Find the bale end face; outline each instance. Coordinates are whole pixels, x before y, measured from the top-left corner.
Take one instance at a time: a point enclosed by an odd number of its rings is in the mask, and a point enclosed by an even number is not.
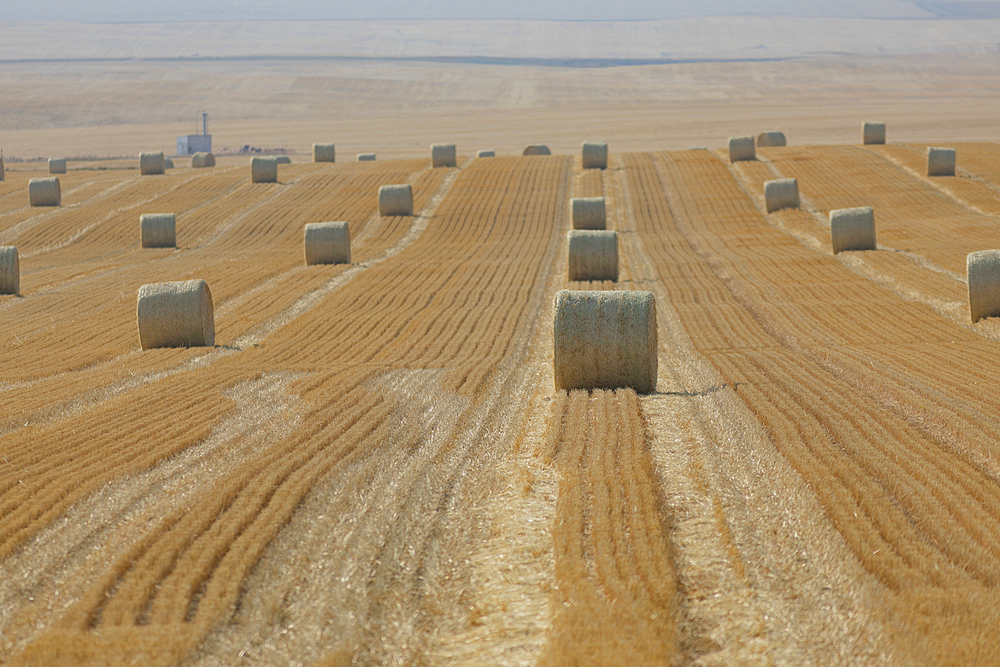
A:
[[[568,280],[573,281],[609,280],[617,282],[619,273],[618,236],[617,231],[597,230],[570,230],[568,234]]]
[[[863,122],[863,145],[877,145],[886,143],[886,128],[885,123]]]
[[[332,222],[310,223],[305,225],[304,240],[305,261],[307,265],[320,264],[333,264],[350,263],[351,259],[349,226],[347,222]]]
[[[739,161],[751,161],[756,160],[755,143],[754,137],[750,136],[732,137],[729,140],[729,155],[731,163]]]
[[[928,147],[927,152],[927,176],[954,176],[956,165],[956,154],[955,149],[948,148]]]
[[[57,177],[33,179],[29,180],[29,203],[31,207],[61,206],[61,188],[59,180]]]
[[[606,142],[584,142],[582,145],[582,167],[585,169],[606,169],[608,162],[608,146]]]
[[[571,198],[571,216],[573,229],[585,229],[602,230],[606,228],[606,209],[604,197],[593,197],[591,198]]]
[[[633,388],[638,394],[655,392],[657,377],[657,332],[655,302],[652,293],[636,291],[581,291],[561,290],[556,295],[554,325],[554,376],[556,390]]]
[[[335,163],[335,144],[331,143],[325,144],[317,144],[313,143],[313,158],[315,163],[324,162]]]
[[[67,160],[64,158],[50,158],[48,161],[48,170],[50,174],[67,174]]]
[[[1000,250],[991,249],[970,253],[967,257],[967,278],[971,321],[974,323],[985,317],[995,317],[1000,316]]]
[[[165,159],[162,151],[153,153],[140,153],[139,165],[140,167],[140,175],[159,175],[165,173]]]
[[[277,183],[278,179],[278,165],[277,158],[273,157],[253,157],[251,160],[251,183]]]
[[[370,161],[376,161],[376,153],[362,153],[357,155],[357,161],[361,162]]]
[[[15,295],[19,294],[19,257],[17,248],[12,246],[0,246],[0,294],[10,294]]]
[[[783,132],[773,131],[771,132],[763,132],[757,136],[756,145],[759,147],[783,147],[787,145],[786,138]]]
[[[834,210],[830,212],[831,241],[833,253],[836,254],[842,251],[861,250],[876,250],[874,214],[872,207],[860,207],[856,208]]]
[[[524,150],[522,156],[547,156],[551,155],[550,149],[544,145],[529,145]]]
[[[176,248],[176,219],[174,213],[162,213],[160,214],[144,214],[140,216],[140,240],[142,248]]]
[[[211,292],[207,283],[203,280],[181,281],[142,285],[138,291],[137,316],[140,345],[143,350],[165,347],[184,347],[215,346],[214,310]]]
[[[216,166],[216,160],[214,154],[207,152],[197,152],[192,155],[192,168],[208,168]]]
[[[454,144],[431,144],[432,164],[432,168],[451,168],[457,166],[456,147]]]
[[[477,153],[477,158],[495,157],[495,151],[491,150],[479,150]]]
[[[798,188],[796,179],[778,179],[765,182],[765,199],[766,209],[768,213],[787,208],[798,209],[800,204]]]
[[[412,186],[408,184],[402,184],[400,185],[384,185],[380,187],[378,192],[379,212],[380,216],[384,217],[391,216],[413,216],[413,201]]]

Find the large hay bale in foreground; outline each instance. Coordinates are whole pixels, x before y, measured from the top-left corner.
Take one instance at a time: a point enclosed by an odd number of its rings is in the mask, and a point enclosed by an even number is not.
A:
[[[927,176],[954,176],[956,165],[956,153],[954,148],[927,147]]]
[[[165,173],[165,163],[164,152],[158,152],[140,153],[139,165],[140,167],[140,175],[159,175]]]
[[[834,254],[844,251],[857,250],[876,250],[874,214],[872,207],[858,207],[854,208],[831,210],[830,215],[831,239],[832,249]]]
[[[210,168],[216,166],[216,160],[214,154],[207,152],[197,152],[192,155],[192,168]]]
[[[877,145],[886,143],[886,128],[885,123],[863,122],[862,135],[863,145]]]
[[[967,278],[971,319],[973,323],[983,318],[1000,316],[1000,250],[992,249],[970,253],[967,257]]]
[[[357,155],[357,161],[361,162],[368,161],[376,161],[376,153],[361,153]]]
[[[568,279],[572,281],[597,280],[618,281],[618,235],[616,231],[600,230],[569,230],[568,235]]]
[[[48,170],[50,174],[67,174],[67,162],[66,158],[50,158],[48,161]]]
[[[479,150],[477,153],[477,158],[495,157],[495,151],[491,150]]]
[[[263,156],[265,157],[253,157],[251,161],[251,183],[276,183],[278,179],[278,163],[276,157]]]
[[[581,229],[602,230],[606,228],[606,210],[604,197],[590,197],[588,198],[571,198],[571,216],[573,229]]]
[[[413,201],[412,186],[408,184],[400,184],[398,185],[384,185],[380,187],[378,192],[379,214],[384,217],[389,216],[413,216]]]
[[[546,156],[551,155],[550,149],[544,145],[530,145],[524,149],[523,156],[539,156],[541,155]]]
[[[797,179],[791,178],[766,181],[764,190],[766,209],[768,213],[787,208],[799,208],[799,194],[797,184]]]
[[[756,160],[755,145],[754,137],[750,136],[745,136],[741,137],[729,137],[729,155],[731,163],[738,161],[751,161]]]
[[[432,168],[449,168],[457,166],[456,146],[453,144],[431,144],[432,162]]]
[[[583,142],[582,147],[582,167],[585,169],[606,169],[608,162],[608,147],[606,142]]]
[[[141,286],[138,292],[137,318],[141,349],[175,347],[215,346],[214,310],[211,292],[207,283],[203,280],[182,281],[148,284]]]
[[[29,184],[29,204],[33,207],[61,206],[61,187],[58,177],[51,177],[49,178],[42,178],[30,179]]]
[[[320,264],[331,264],[350,263],[351,259],[349,226],[347,222],[338,221],[334,222],[306,223],[304,234],[304,244],[305,260],[307,265]]]
[[[142,248],[171,248],[176,247],[176,218],[174,213],[159,213],[157,214],[141,214],[140,219],[140,240]]]
[[[756,147],[783,147],[787,145],[786,138],[782,131],[772,131],[770,132],[764,132],[758,135],[756,141]]]
[[[639,291],[579,291],[561,290],[556,295],[554,325],[554,366],[555,388],[559,390],[632,387],[638,393],[651,393],[655,391],[657,376],[657,331],[655,301],[652,293]]]
[[[322,144],[314,143],[313,146],[313,154],[314,162],[328,162],[332,163],[335,162],[335,144],[331,143]]]
[[[17,248],[12,246],[0,246],[0,294],[19,294],[19,258]]]

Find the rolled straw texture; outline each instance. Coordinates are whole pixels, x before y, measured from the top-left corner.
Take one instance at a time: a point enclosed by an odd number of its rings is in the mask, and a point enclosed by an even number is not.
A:
[[[606,142],[583,142],[582,147],[582,167],[585,169],[606,169],[608,162],[608,146]]]
[[[153,248],[176,247],[176,219],[174,213],[160,213],[156,214],[144,214],[140,216],[140,234],[141,248]]]
[[[799,208],[799,193],[796,179],[793,178],[789,179],[781,179],[766,181],[764,190],[766,209],[768,213],[787,208]]]
[[[619,272],[618,251],[618,235],[616,231],[598,230],[569,230],[568,235],[568,279],[572,281],[599,280],[617,281]]]
[[[0,246],[0,294],[19,294],[19,257],[17,248],[12,246]]]
[[[0,158],[0,182],[3,182],[5,179],[5,171],[4,164],[2,158]]]
[[[763,132],[757,136],[756,145],[759,147],[783,147],[787,145],[786,138],[783,132],[775,131]]]
[[[64,158],[50,158],[48,161],[48,170],[50,174],[67,174],[67,160]]]
[[[58,177],[51,177],[49,178],[38,178],[29,180],[29,203],[32,207],[55,206],[61,206],[61,189]]]
[[[315,163],[324,162],[335,162],[335,144],[331,143],[313,143],[313,158]]]
[[[456,147],[454,144],[431,144],[432,162],[432,168],[448,168],[457,166]]]
[[[872,207],[856,207],[858,208],[840,209],[830,211],[831,244],[834,255],[843,251],[860,250],[876,250],[876,243],[874,213]]]
[[[413,215],[413,203],[412,186],[408,184],[401,184],[399,185],[386,185],[380,186],[378,193],[379,211],[380,216],[409,216]]]
[[[749,161],[756,160],[754,137],[750,136],[732,137],[729,140],[729,155],[731,163],[738,161]]]
[[[956,154],[955,149],[934,147],[928,147],[927,152],[927,176],[954,176],[956,165]]]
[[[276,157],[268,157],[253,157],[251,161],[251,179],[252,183],[276,183],[278,179],[278,163]]]
[[[886,123],[864,122],[862,130],[863,145],[877,145],[886,143]]]
[[[491,150],[479,150],[477,153],[477,158],[495,157],[495,151]]]
[[[357,161],[361,162],[366,161],[376,161],[376,153],[362,153],[357,155]]]
[[[973,323],[983,318],[1000,316],[1000,250],[994,249],[971,252],[967,257],[967,278],[971,319]]]
[[[277,156],[275,159],[277,164],[291,164],[292,161],[291,161],[290,157],[286,156]]]
[[[351,258],[349,226],[347,222],[338,221],[334,222],[306,223],[304,234],[304,244],[305,260],[307,265],[350,263]]]
[[[140,167],[140,175],[157,175],[165,173],[165,160],[163,152],[140,153],[139,165]]]
[[[551,155],[551,151],[547,146],[543,145],[530,145],[523,150],[523,156],[537,156],[542,155],[546,156]]]
[[[589,198],[571,198],[571,216],[573,229],[585,229],[602,230],[606,228],[606,210],[604,197],[591,197]]]
[[[137,316],[140,344],[142,348],[214,346],[215,338],[213,301],[208,284],[203,280],[183,281],[149,284],[141,286],[138,293]]]
[[[192,155],[192,168],[208,168],[216,166],[216,160],[214,154],[207,152],[197,152]]]

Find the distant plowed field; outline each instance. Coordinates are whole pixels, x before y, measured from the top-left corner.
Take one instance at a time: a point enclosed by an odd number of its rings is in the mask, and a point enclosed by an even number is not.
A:
[[[735,163],[710,150],[613,155],[607,171],[581,170],[579,156],[460,158],[458,169],[431,169],[428,160],[283,165],[276,184],[250,184],[248,166],[169,170],[165,176],[71,169],[62,179],[62,208],[27,207],[28,178],[48,175],[15,168],[0,185],[0,244],[19,247],[22,294],[0,299],[0,665],[828,665],[997,664],[1000,641],[1000,321],[969,319],[965,266],[967,252],[1000,247],[1000,145],[960,144],[957,177],[925,177],[923,145],[761,148],[758,161]],[[648,290],[656,297],[659,338],[658,392],[553,390],[552,301],[563,288]],[[216,347],[139,350],[135,294],[147,282],[204,278],[214,293]],[[566,281],[570,197],[606,197],[609,228],[620,232],[620,282]],[[301,241],[305,223],[335,220],[351,224],[352,265],[305,266]],[[873,205],[880,250],[831,254],[829,210]],[[176,212],[177,249],[140,249],[139,215]],[[798,178],[802,208],[764,214],[763,182],[780,177]],[[393,182],[413,185],[415,216],[379,217],[376,190]]]

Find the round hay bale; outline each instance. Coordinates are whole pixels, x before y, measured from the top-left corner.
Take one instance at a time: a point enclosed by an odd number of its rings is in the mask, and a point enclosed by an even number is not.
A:
[[[275,159],[277,164],[291,164],[292,162],[289,156],[277,156]]]
[[[362,153],[357,155],[357,161],[361,162],[368,161],[376,161],[376,153]]]
[[[454,144],[431,144],[432,162],[432,168],[448,168],[457,166],[456,147]]]
[[[144,214],[140,216],[140,234],[141,248],[176,248],[176,219],[174,213],[159,213],[157,214]]]
[[[582,167],[585,169],[606,169],[608,162],[608,147],[606,142],[583,142],[582,147]]]
[[[544,145],[530,145],[524,149],[523,156],[547,156],[551,155],[550,149]]]
[[[331,143],[320,144],[314,143],[313,146],[313,158],[315,163],[324,162],[335,163],[335,144]]]
[[[757,147],[783,147],[787,145],[785,136],[783,132],[775,131],[765,132],[758,135],[756,141]]]
[[[140,167],[140,175],[159,175],[165,173],[165,160],[163,152],[140,153],[139,165]]]
[[[4,159],[0,158],[0,182],[3,182],[5,179],[5,170],[3,160]]]
[[[799,208],[799,194],[797,184],[797,179],[790,178],[766,181],[764,190],[766,209],[768,213],[783,209],[790,208],[796,209]]]
[[[42,178],[30,179],[29,184],[29,204],[33,207],[56,206],[61,206],[61,187],[58,177],[51,177],[49,178]]]
[[[166,158],[165,157],[164,164],[165,169],[174,169],[175,167],[173,162],[172,159]]]
[[[12,246],[0,246],[0,294],[19,294],[19,258],[17,248]]]
[[[192,155],[192,168],[208,168],[216,166],[216,160],[214,154],[207,152],[197,152]]]
[[[215,346],[214,310],[211,292],[205,280],[189,280],[142,285],[138,291],[137,318],[141,349],[173,347]]]
[[[253,157],[251,160],[251,179],[252,183],[276,183],[278,179],[278,163],[276,157]]]
[[[606,228],[606,210],[604,197],[591,197],[589,198],[571,198],[571,216],[573,229],[596,230],[602,230]]]
[[[491,150],[479,150],[477,153],[477,158],[495,157],[495,151]]]
[[[885,123],[863,122],[862,137],[864,145],[886,144],[886,128]]]
[[[350,244],[350,236],[348,222],[332,222],[306,223],[304,234],[304,242],[305,260],[307,265],[320,264],[333,264],[350,263],[351,259]]]
[[[950,148],[928,147],[927,152],[927,176],[955,176],[956,154],[955,149]]]
[[[67,160],[64,158],[50,158],[48,161],[48,170],[50,174],[67,174]]]
[[[970,253],[967,257],[967,278],[971,319],[973,323],[983,318],[1000,316],[1000,250],[992,249]]]
[[[833,210],[830,213],[831,240],[832,248],[834,254],[844,251],[857,250],[876,250],[874,214],[872,207],[858,207],[854,208]]]
[[[380,187],[378,192],[379,214],[384,217],[391,216],[413,216],[413,201],[412,186],[408,184],[401,184],[399,185],[384,185]]]
[[[616,231],[598,230],[569,230],[568,235],[568,279],[572,281],[595,280],[618,281],[618,235]]]
[[[561,290],[556,295],[554,325],[554,365],[555,387],[559,390],[632,387],[637,393],[651,393],[655,391],[657,376],[657,331],[655,301],[652,293],[640,291],[581,291]]]
[[[729,155],[731,163],[739,161],[751,161],[756,160],[755,145],[754,137],[750,136],[744,136],[742,137],[733,137],[729,138]]]

